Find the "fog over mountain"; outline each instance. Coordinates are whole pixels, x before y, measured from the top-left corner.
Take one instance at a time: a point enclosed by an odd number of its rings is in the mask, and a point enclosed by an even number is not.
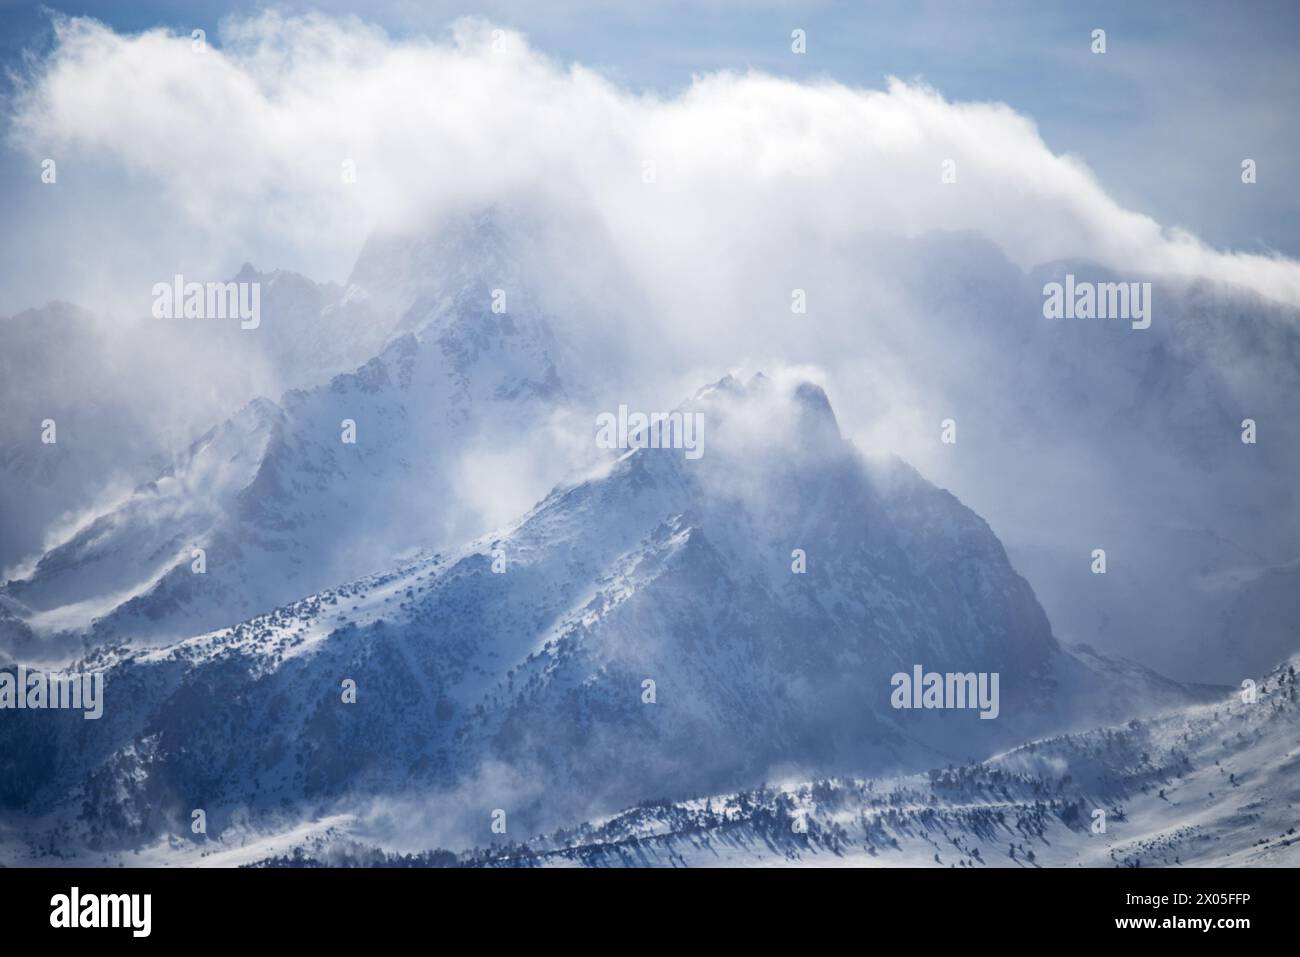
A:
[[[756,375],[746,383],[729,376],[702,390],[680,410],[705,422],[707,451],[695,458],[661,440],[621,454],[582,479],[559,486],[526,515],[485,538],[307,598],[232,627],[154,649],[95,652],[77,667],[100,671],[123,699],[89,731],[79,715],[68,716],[53,739],[48,715],[32,710],[5,724],[4,753],[36,769],[8,788],[5,803],[28,810],[50,806],[90,849],[158,838],[183,826],[185,794],[202,793],[214,828],[244,817],[255,826],[369,799],[422,800],[439,812],[458,788],[493,773],[515,783],[498,786],[499,800],[532,830],[613,809],[649,793],[693,793],[758,783],[780,769],[916,768],[1053,731],[1187,703],[1208,696],[1132,665],[1063,650],[1027,582],[1013,571],[998,540],[980,518],[896,458],[870,462],[844,441],[823,390],[799,378]],[[888,705],[891,676],[919,662],[960,662],[960,670],[1000,675],[994,698],[964,698],[966,712],[902,712]],[[341,679],[360,689],[355,709],[339,715],[334,699]],[[465,845],[474,831],[444,835]]]
[[[579,825],[616,843],[654,831],[650,855],[705,854],[671,836],[682,822],[746,849],[770,817],[810,803],[819,828],[877,806],[868,778],[916,799],[961,785],[1027,809],[1047,787],[1062,802],[1133,800],[1180,769],[1259,750],[1258,800],[1284,793],[1295,767],[1282,732],[1294,713],[1294,673],[1274,670],[1300,649],[1300,263],[1216,248],[1116,203],[1077,157],[1053,154],[1030,119],[1003,104],[955,102],[920,82],[891,79],[877,90],[749,72],[701,74],[678,95],[633,90],[583,64],[556,62],[510,29],[463,19],[440,37],[394,37],[356,18],[269,13],[227,20],[213,43],[54,15],[55,45],[25,63],[5,119],[8,138],[33,161],[57,160],[48,220],[70,262],[94,261],[0,323],[0,673],[30,666],[106,676],[104,718],[36,710],[0,712],[0,861],[38,858],[57,835],[66,855],[229,853],[183,838],[193,808],[204,807],[214,842],[246,840],[265,852],[448,849],[475,863],[561,863],[567,839],[548,839],[546,861],[513,859],[484,821],[508,808],[512,839]],[[913,670],[1000,677],[997,713],[891,704],[892,679]],[[156,287],[174,281],[257,287],[259,319],[159,317]],[[1050,284],[1147,293],[1145,318],[1048,318]],[[1275,686],[1268,713],[1204,711],[1264,674]],[[893,818],[852,853],[934,852]],[[629,411],[678,418],[621,429],[612,449],[599,428]],[[126,204],[140,216],[117,244],[98,241]],[[1039,760],[1046,749],[1076,773],[1071,791]],[[664,798],[654,821],[604,818]],[[821,829],[794,850],[840,854]],[[961,765],[959,784],[905,776]],[[699,423],[694,455],[669,423]],[[975,835],[988,822],[939,808]],[[783,797],[759,788],[771,781],[802,782]],[[1068,839],[1059,864],[1093,853]],[[1135,761],[1142,738],[1163,750]]]

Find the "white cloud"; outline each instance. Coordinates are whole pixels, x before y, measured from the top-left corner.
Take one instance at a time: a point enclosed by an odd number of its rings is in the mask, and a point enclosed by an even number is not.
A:
[[[986,235],[1020,266],[1079,256],[1122,270],[1225,279],[1291,304],[1300,304],[1300,266],[1290,260],[1217,251],[1112,202],[1082,162],[1050,152],[1029,120],[1001,104],[950,103],[933,90],[892,80],[884,90],[854,89],[828,81],[807,84],[755,73],[702,75],[677,98],[630,94],[580,66],[565,67],[533,51],[522,37],[477,21],[460,21],[446,40],[394,39],[354,18],[264,16],[225,23],[221,45],[196,54],[189,38],[156,31],[126,37],[90,19],[61,19],[57,45],[17,102],[14,134],[35,155],[67,159],[82,176],[124,171],[143,202],[164,203],[179,235],[155,235],[160,260],[181,246],[217,257],[282,245],[296,250],[298,262],[333,267],[370,231],[422,223],[448,204],[528,195],[565,208],[589,204],[606,221],[611,238],[666,308],[700,307],[701,285],[725,304],[746,276],[789,253],[792,242],[837,243],[867,230],[915,236],[934,230],[970,230]],[[355,160],[357,183],[341,184],[341,162]],[[955,160],[957,183],[941,183],[940,163]],[[643,162],[655,163],[655,185],[642,183]],[[711,266],[707,282],[688,282],[704,262]]]

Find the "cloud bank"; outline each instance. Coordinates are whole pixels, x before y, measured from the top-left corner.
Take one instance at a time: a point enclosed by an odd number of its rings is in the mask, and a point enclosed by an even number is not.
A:
[[[1287,303],[1300,305],[1300,266],[1291,260],[1218,251],[1114,203],[1080,160],[1051,153],[1030,120],[997,103],[950,103],[932,88],[891,79],[883,90],[854,89],[832,81],[798,83],[758,73],[701,75],[677,98],[629,93],[584,67],[553,62],[512,32],[478,21],[459,21],[443,39],[396,39],[354,18],[268,14],[224,23],[219,47],[158,30],[123,36],[89,19],[57,19],[55,47],[26,80],[13,108],[11,135],[34,156],[60,159],[65,176],[131,192],[155,218],[156,235],[133,237],[162,268],[182,251],[215,270],[254,249],[293,249],[293,262],[330,276],[370,232],[416,226],[450,205],[525,195],[595,209],[617,247],[653,287],[665,285],[732,250],[725,267],[754,270],[795,243],[842,241],[869,229],[913,237],[936,230],[979,231],[1022,267],[1063,258],[1087,258],[1116,269],[1225,280]],[[725,298],[730,275],[718,274],[709,284]],[[944,183],[940,171],[950,159],[957,181]],[[344,182],[344,161],[353,163],[355,182]]]

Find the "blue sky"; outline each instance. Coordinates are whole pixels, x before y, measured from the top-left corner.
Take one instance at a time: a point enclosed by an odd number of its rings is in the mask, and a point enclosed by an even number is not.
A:
[[[1115,200],[1168,226],[1182,226],[1219,248],[1300,256],[1300,194],[1291,183],[1300,144],[1296,123],[1300,73],[1295,67],[1300,5],[1290,2],[1071,3],[940,0],[913,2],[722,2],[653,4],[380,2],[364,4],[325,2],[277,4],[287,11],[356,12],[395,35],[441,34],[455,17],[474,14],[525,32],[535,47],[563,62],[580,61],[625,87],[670,93],[684,87],[695,73],[751,68],[800,79],[827,77],[852,85],[879,88],[887,75],[926,80],[950,100],[1002,101],[1035,121],[1050,148],[1083,158]],[[0,2],[0,56],[8,69],[21,69],[23,52],[40,51],[50,44],[49,9],[92,16],[122,32],[164,25],[186,32],[200,25],[216,42],[222,17],[258,10],[256,3]],[[0,200],[18,225],[40,215],[27,191],[0,186]],[[6,184],[20,179],[31,160],[5,143],[0,158]],[[1243,190],[1238,175],[1243,157],[1258,161],[1259,183]],[[808,32],[808,54],[792,56],[788,36],[796,26]],[[1102,57],[1089,52],[1090,32],[1099,27],[1107,31],[1108,52]]]

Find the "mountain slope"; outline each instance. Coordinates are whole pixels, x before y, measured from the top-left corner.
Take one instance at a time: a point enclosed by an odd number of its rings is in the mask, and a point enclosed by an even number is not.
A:
[[[1118,726],[1038,741],[979,764],[884,780],[827,779],[679,802],[651,801],[605,820],[567,828],[551,835],[462,854],[454,862],[479,866],[939,866],[943,867],[1184,866],[1298,866],[1300,859],[1300,722],[1295,657],[1259,681],[1259,697],[1250,704],[1236,697]],[[371,861],[327,831],[296,846],[296,861],[320,860],[335,864]],[[295,859],[278,854],[273,863],[292,863]]]
[[[105,672],[108,703],[103,720],[22,711],[0,726],[4,754],[32,770],[4,781],[0,803],[19,819],[36,812],[76,819],[81,837],[93,845],[130,846],[178,826],[194,805],[206,808],[214,834],[237,820],[308,815],[377,798],[509,807],[518,825],[535,829],[623,806],[650,793],[696,793],[756,783],[781,770],[826,773],[922,767],[979,756],[1048,731],[1189,699],[1188,688],[1060,647],[1027,583],[1012,569],[997,538],[978,516],[897,460],[870,462],[842,439],[825,394],[813,384],[756,377],[747,384],[730,377],[702,391],[679,411],[702,417],[703,454],[695,460],[669,443],[617,453],[598,472],[557,488],[514,525],[448,553],[428,556],[224,629],[150,651],[125,647],[96,651],[79,666]],[[916,665],[939,672],[997,672],[1002,692],[996,720],[983,720],[973,709],[901,711],[891,706],[891,675]],[[355,680],[356,704],[344,703],[339,689]],[[794,549],[806,552],[807,571],[795,573]]]
[[[242,330],[236,322],[156,318],[149,314],[150,299],[141,299],[138,311],[124,315],[87,311],[57,302],[0,321],[0,401],[7,413],[0,427],[0,570],[25,578],[28,564],[80,514],[108,511],[138,485],[158,476],[178,446],[232,415],[256,395],[316,385],[376,355],[392,336],[397,318],[378,315],[358,289],[316,283],[284,269],[262,274],[246,264],[231,281],[258,284],[261,322],[255,330]],[[57,443],[43,444],[41,424],[47,418],[57,422]]]
[[[467,498],[461,457],[479,442],[507,448],[544,429],[564,389],[547,320],[529,300],[497,221],[485,216],[452,226],[456,239],[433,247],[441,255],[449,243],[465,257],[458,270],[443,263],[446,279],[414,288],[399,326],[410,326],[367,363],[318,387],[288,392],[278,404],[259,398],[194,443],[174,464],[109,510],[94,516],[42,556],[27,575],[7,584],[0,600],[48,641],[45,653],[84,643],[94,646],[120,638],[160,644],[252,616],[341,580],[387,565],[392,556],[419,544],[461,541],[482,531],[486,523]],[[375,309],[360,281],[391,282],[386,272],[375,279],[375,260],[391,249],[385,245],[364,254],[342,298],[367,316]],[[512,291],[506,312],[492,312],[491,289],[499,281]],[[194,549],[203,549],[205,569],[194,573]],[[347,421],[355,424],[355,442],[344,441]],[[428,262],[402,265],[426,276]]]

